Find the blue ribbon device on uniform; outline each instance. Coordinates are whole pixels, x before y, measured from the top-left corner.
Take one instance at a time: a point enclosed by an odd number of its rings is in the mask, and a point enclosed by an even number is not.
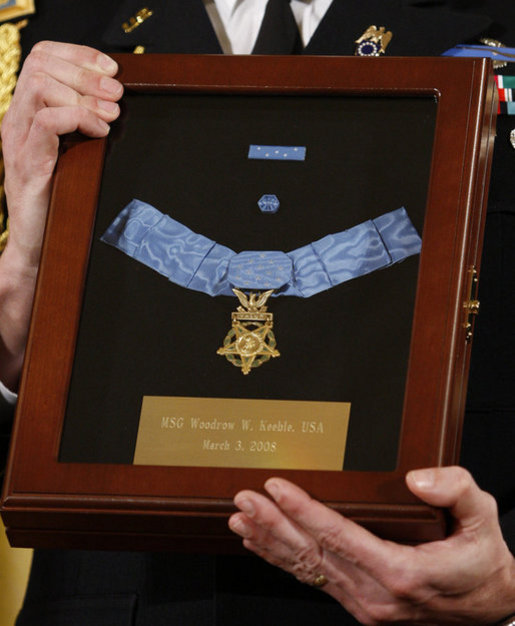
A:
[[[241,305],[232,315],[232,327],[218,351],[246,374],[272,357],[279,356],[273,331],[273,316],[267,309],[266,302],[270,296],[292,296],[307,298],[344,282],[394,264],[420,252],[421,240],[404,208],[400,208],[343,231],[329,235],[289,252],[277,251],[235,251],[191,230],[184,225],[145,202],[133,200],[118,215],[100,239],[163,275],[177,285],[213,296],[237,296]]]
[[[443,53],[442,56],[467,57],[473,57],[490,58],[495,61],[514,62],[515,60],[515,48],[508,47],[499,45],[497,46],[474,44],[460,44]]]
[[[442,56],[461,57],[472,57],[489,58],[494,61],[494,69],[502,67],[509,63],[515,63],[515,48],[506,47],[497,42],[491,41],[490,45],[468,44],[461,44],[444,52]],[[513,88],[515,84],[514,76],[510,75],[496,74],[495,78],[498,90],[499,98],[498,114],[515,115],[515,103],[513,99]],[[515,142],[512,131],[511,141],[515,148]]]

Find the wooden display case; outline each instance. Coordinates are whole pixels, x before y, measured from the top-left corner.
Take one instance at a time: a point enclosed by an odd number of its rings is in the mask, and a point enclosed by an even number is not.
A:
[[[314,496],[382,536],[411,543],[445,536],[445,514],[418,501],[405,487],[404,474],[412,468],[453,464],[458,459],[495,122],[496,92],[488,60],[436,58],[240,57],[169,55],[117,55],[125,91],[122,115],[107,139],[65,138],[55,177],[2,504],[2,514],[11,545],[64,548],[238,550],[239,542],[226,527],[234,494],[242,488],[260,489],[267,477],[278,474],[295,481]],[[133,196],[146,201],[194,229],[233,249],[289,250],[404,205],[422,240],[422,252],[400,264],[350,281],[311,298],[276,298],[276,333],[282,355],[245,376],[215,352],[230,324],[231,298],[215,298],[177,286],[101,242],[100,235]],[[264,459],[263,468],[234,463],[187,465],[134,463],[142,399],[148,397],[257,401],[351,403],[343,466],[333,470],[313,469],[308,459],[295,469],[281,469],[277,461]],[[308,147],[303,163],[250,162],[244,149],[254,143]],[[262,193],[277,193],[282,205],[276,215],[261,215],[255,203]]]

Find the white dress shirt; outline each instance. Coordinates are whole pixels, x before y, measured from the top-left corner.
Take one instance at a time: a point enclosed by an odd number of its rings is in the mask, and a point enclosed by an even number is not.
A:
[[[2,421],[1,418],[2,412],[1,408],[3,404],[10,405],[14,405],[17,399],[17,395],[11,391],[0,381],[0,422]]]
[[[205,6],[224,53],[229,54],[250,54],[254,46],[266,8],[267,0],[204,0]],[[291,0],[291,7],[298,26],[304,46],[308,43],[333,0]]]

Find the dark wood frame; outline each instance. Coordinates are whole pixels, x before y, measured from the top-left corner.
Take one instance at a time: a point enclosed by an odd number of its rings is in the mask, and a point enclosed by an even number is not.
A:
[[[388,96],[433,96],[439,101],[404,408],[398,466],[394,472],[339,472],[275,471],[305,487],[310,493],[384,537],[411,542],[440,538],[445,534],[445,514],[419,502],[405,487],[404,474],[411,468],[452,464],[458,457],[470,348],[467,333],[472,268],[478,269],[496,115],[496,94],[488,61],[476,59],[370,59],[302,57],[117,56],[126,90],[145,92],[167,89],[179,93],[244,94],[328,94]],[[225,524],[233,508],[232,497],[241,487],[260,489],[270,470],[211,468],[178,468],[99,464],[59,463],[57,459],[78,325],[104,157],[105,140],[69,141],[57,168],[7,474],[3,493],[2,514],[10,541],[14,546],[127,549],[238,549]]]

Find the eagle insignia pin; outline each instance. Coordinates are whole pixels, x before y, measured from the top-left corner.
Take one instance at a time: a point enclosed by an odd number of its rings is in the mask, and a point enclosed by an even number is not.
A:
[[[372,56],[377,57],[385,53],[386,48],[390,42],[393,36],[391,31],[387,31],[383,25],[379,29],[374,25],[370,25],[365,31],[355,42],[356,43],[355,56]]]

